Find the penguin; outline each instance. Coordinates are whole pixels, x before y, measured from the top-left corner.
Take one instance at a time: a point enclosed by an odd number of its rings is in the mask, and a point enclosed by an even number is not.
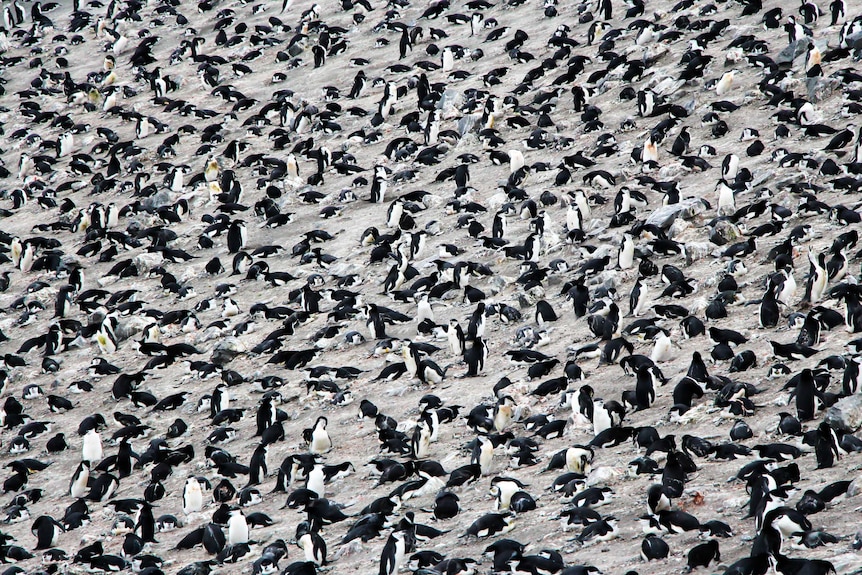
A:
[[[811,369],[803,369],[801,373],[795,389],[797,418],[802,422],[813,420],[819,407],[820,401],[817,396],[817,392],[815,380]]]
[[[360,97],[364,91],[367,85],[368,81],[365,72],[361,70],[357,72],[354,78],[352,86],[348,96],[351,99],[356,99]]]
[[[228,522],[228,532],[227,543],[231,546],[249,543],[249,526],[245,516],[240,509],[235,508],[230,510],[230,516]]]
[[[259,444],[252,454],[249,464],[249,478],[247,486],[256,485],[260,484],[263,479],[268,476],[269,468],[268,458],[269,452],[269,446],[265,444]]]
[[[809,291],[807,300],[813,304],[819,303],[826,292],[828,281],[828,273],[826,269],[825,254],[822,253],[815,257],[809,249],[808,256],[810,264],[810,269],[808,285]]]
[[[770,278],[765,292],[761,300],[759,311],[759,320],[762,328],[774,328],[778,323],[780,314],[776,292],[778,288]]]
[[[108,500],[114,493],[119,485],[118,479],[113,475],[109,473],[103,473],[97,477],[92,483],[90,490],[87,496],[89,500],[100,502]]]
[[[629,298],[629,316],[639,317],[647,306],[648,292],[645,282],[645,278],[639,275],[631,291]]]
[[[152,125],[148,117],[144,115],[139,115],[137,118],[135,130],[136,135],[136,139],[145,139],[150,133],[151,128],[152,130]],[[212,181],[211,179],[206,181]]]
[[[57,157],[60,158],[71,155],[74,147],[74,132],[65,132],[58,137]]]
[[[228,229],[227,244],[229,253],[233,254],[237,254],[246,246],[247,236],[247,232],[244,220],[232,220]]]
[[[509,511],[512,496],[518,492],[526,488],[526,485],[517,479],[497,476],[492,479],[490,489],[491,495],[495,497],[494,511]]]
[[[63,451],[68,448],[65,438],[65,434],[61,433],[57,433],[54,437],[50,438],[46,444],[46,450],[50,453],[58,453]]]
[[[536,304],[535,319],[539,327],[543,327],[547,323],[557,321],[558,317],[550,303],[545,300],[539,300]]]
[[[717,96],[721,97],[728,93],[733,87],[734,79],[738,71],[736,70],[731,70],[724,73],[715,85],[715,91]]]
[[[485,435],[478,436],[471,455],[471,464],[477,464],[481,467],[481,475],[486,476],[490,474],[494,453],[494,446],[492,441]]]
[[[325,541],[317,532],[309,530],[306,526],[301,523],[297,528],[296,539],[297,545],[303,550],[304,556],[306,561],[322,566],[326,564],[326,559],[327,549]]]
[[[479,302],[471,316],[466,334],[467,338],[472,340],[484,337],[485,327],[485,316],[486,306],[484,302]]]
[[[382,317],[375,304],[368,304],[365,309],[367,317],[366,326],[369,332],[370,338],[379,340],[387,338],[385,324]]]
[[[825,422],[821,422],[816,430],[815,445],[815,453],[817,461],[817,469],[823,469],[833,467],[835,460],[840,458],[841,451],[839,445],[839,440],[836,432]]]
[[[471,524],[466,530],[464,535],[481,538],[504,534],[514,529],[514,516],[510,513],[489,513],[480,517]]]
[[[650,535],[645,537],[641,545],[641,556],[643,560],[649,562],[649,561],[665,559],[669,556],[669,546],[664,540],[654,535]]]
[[[464,377],[474,377],[480,375],[484,370],[485,364],[489,354],[489,349],[486,341],[482,337],[474,339],[470,348],[465,350],[464,355],[464,361],[467,366],[467,371]]]
[[[374,166],[374,173],[372,181],[370,202],[380,204],[384,202],[388,184],[388,177],[385,168],[380,165]]]
[[[83,439],[82,452],[82,461],[90,463],[101,461],[103,452],[101,439],[99,433],[94,429],[90,429],[85,435]]]
[[[306,474],[306,489],[311,492],[317,495],[318,498],[325,498],[325,476],[323,464],[318,463],[314,463]]]
[[[304,430],[303,434],[308,444],[310,453],[317,455],[323,454],[329,452],[333,447],[331,439],[327,431],[327,427],[328,421],[326,417],[320,415],[312,428]]]
[[[404,563],[407,551],[407,532],[402,530],[395,530],[390,534],[382,551],[379,564],[379,575],[396,575]]]
[[[431,430],[425,421],[420,420],[414,428],[413,434],[411,440],[411,456],[417,459],[424,459],[428,457],[430,453],[431,435]]]
[[[73,474],[70,482],[69,493],[72,498],[80,498],[84,496],[87,491],[90,472],[90,467],[88,461],[81,461]]]
[[[624,270],[630,269],[634,264],[635,246],[632,235],[629,232],[624,233],[622,241],[618,251],[618,265],[619,269]]]
[[[449,491],[442,491],[436,495],[433,510],[434,517],[439,520],[446,520],[456,517],[460,511],[459,497],[455,494]]]
[[[731,181],[735,179],[739,173],[739,157],[735,154],[730,154],[726,155],[722,162],[722,169],[721,178],[726,181]]]
[[[712,561],[721,562],[718,540],[712,539],[710,541],[697,545],[690,550],[687,555],[687,565],[684,571],[689,572],[699,567],[708,567]]]
[[[36,550],[43,550],[52,548],[56,545],[60,534],[65,531],[61,523],[51,517],[46,515],[42,515],[35,520],[32,525],[31,531],[37,538]]]
[[[463,356],[465,349],[465,335],[459,323],[456,319],[451,319],[447,331],[447,339],[451,353],[458,357]]]
[[[203,507],[203,496],[201,486],[199,480],[193,476],[189,476],[186,481],[183,493],[183,512],[187,515],[201,511]]]

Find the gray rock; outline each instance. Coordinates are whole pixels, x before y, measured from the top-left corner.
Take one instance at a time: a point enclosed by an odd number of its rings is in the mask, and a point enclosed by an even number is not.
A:
[[[698,198],[689,198],[680,201],[679,203],[660,207],[654,211],[650,215],[647,219],[646,224],[651,225],[656,225],[662,228],[666,229],[673,223],[677,216],[690,219],[701,213],[705,210],[705,206],[702,200]]]
[[[799,41],[791,43],[778,54],[775,59],[775,63],[779,65],[786,64],[791,64],[795,58],[807,50],[807,42]]]
[[[685,251],[686,265],[690,267],[694,262],[704,258],[710,253],[711,248],[709,244],[705,242],[687,242],[684,247]]]
[[[831,407],[828,410],[824,420],[828,425],[834,429],[852,433],[859,429],[862,424],[862,395],[853,395],[841,399]]]
[[[150,210],[155,210],[161,207],[172,204],[174,201],[174,194],[166,190],[162,190],[145,199],[141,202],[145,209]]]
[[[853,497],[862,493],[862,477],[857,477],[853,479],[848,487],[846,495],[849,497]]]
[[[716,245],[721,246],[739,241],[742,236],[741,232],[737,226],[728,220],[719,220],[711,230],[710,233],[709,238],[712,243]]]
[[[218,343],[213,349],[211,361],[217,365],[223,366],[247,351],[245,345],[235,337],[230,336]]]

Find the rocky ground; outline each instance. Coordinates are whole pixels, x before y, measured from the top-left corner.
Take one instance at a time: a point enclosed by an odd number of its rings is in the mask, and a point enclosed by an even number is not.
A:
[[[533,382],[503,354],[518,348],[517,329],[535,324],[535,302],[545,298],[559,315],[540,351],[565,363],[576,349],[598,341],[561,291],[592,249],[611,256],[608,268],[587,282],[592,292],[612,285],[624,315],[638,269],[614,269],[625,226],[611,227],[615,197],[622,186],[645,193],[649,204],[633,209],[636,220],[661,219],[662,196],[639,177],[677,182],[681,198],[701,198],[665,229],[687,252],[667,257],[652,253],[647,236],[635,237],[641,257],[680,267],[697,285],[696,292],[678,299],[657,297],[665,287],[658,275],[644,280],[654,304],[681,304],[711,326],[741,331],[749,340],[733,351],[753,350],[758,365],[733,374],[728,361],[708,362],[709,374],[754,384],[754,412],[743,417],[755,434],[744,445],[801,442],[777,433],[778,412],[795,411],[784,385],[791,376],[767,378],[774,360],[769,341],[794,342],[799,331],[786,318],[810,307],[802,302],[809,253],[826,253],[839,233],[859,228],[799,209],[807,183],[822,203],[858,210],[858,197],[831,183],[836,177],[818,171],[824,160],[851,161],[853,142],[840,154],[824,150],[833,135],[808,136],[792,112],[787,137],[776,138],[775,112],[792,109],[790,100],[774,106],[758,85],[766,72],[731,45],[748,34],[766,42],[766,55],[778,61],[789,40],[785,29],[763,29],[762,15],[784,3],[767,1],[759,13],[744,16],[741,3],[648,1],[644,15],[627,17],[627,6],[615,2],[607,29],[620,31],[613,50],[629,62],[600,75],[609,65],[587,34],[592,3],[451,4],[436,18],[422,17],[431,4],[353,6],[301,3],[217,2],[117,4],[112,20],[95,1],[83,7],[90,22],[78,30],[69,5],[51,10],[35,30],[30,15],[7,35],[3,57],[3,216],[0,223],[8,285],[0,295],[6,397],[16,397],[32,421],[50,423],[51,430],[29,440],[29,452],[9,452],[22,427],[9,423],[1,434],[4,463],[31,457],[51,464],[5,495],[42,488],[41,500],[11,511],[1,531],[32,552],[36,540],[29,527],[41,514],[60,519],[70,503],[69,480],[82,455],[77,426],[87,415],[103,414],[105,456],[117,452],[107,439],[121,428],[113,412],[137,415],[150,433],[131,442],[140,454],[180,416],[189,431],[167,442],[172,449],[192,445],[196,457],[173,468],[153,514],[175,514],[184,527],[158,534],[146,552],[163,558],[165,573],[214,557],[202,548],[175,550],[178,541],[218,509],[207,490],[204,510],[184,516],[181,498],[187,475],[221,479],[205,461],[206,438],[215,428],[199,403],[221,379],[201,379],[183,359],[151,374],[140,387],[160,399],[180,391],[190,394],[181,408],[160,412],[111,396],[117,375],[94,375],[91,360],[101,356],[125,374],[139,373],[149,359],[138,350],[147,310],[197,310],[200,329],[161,326],[161,343],[192,343],[200,352],[187,360],[210,361],[217,345],[228,346],[232,358],[224,367],[244,376],[230,391],[231,406],[245,411],[225,449],[246,465],[257,444],[255,416],[261,397],[251,382],[266,375],[280,375],[285,437],[269,450],[273,470],[287,456],[308,451],[301,432],[325,414],[334,446],[323,458],[328,464],[350,461],[356,472],[327,486],[326,495],[351,515],[398,484],[377,486],[367,462],[381,454],[374,421],[358,419],[358,403],[368,398],[410,434],[421,396],[431,392],[466,415],[476,404],[496,402],[492,388],[504,376],[522,417],[542,413],[570,421],[562,438],[539,440],[538,464],[517,467],[502,445],[496,451],[491,474],[458,490],[462,510],[454,520],[432,521],[433,493],[408,500],[400,511],[447,532],[418,548],[481,561],[478,573],[492,570],[481,551],[492,541],[461,537],[473,520],[494,509],[489,480],[498,475],[518,478],[537,501],[538,509],[518,515],[508,536],[538,550],[559,549],[567,565],[592,564],[605,573],[667,573],[685,568],[687,552],[704,538],[690,533],[665,535],[671,556],[648,564],[639,558],[647,488],[661,477],[631,474],[628,463],[645,452],[631,442],[596,450],[588,483],[612,488],[616,497],[598,511],[619,519],[617,539],[583,547],[556,519],[568,499],[547,490],[559,472],[543,472],[552,453],[594,439],[591,425],[552,394],[545,399],[528,394],[543,380],[562,375],[561,368]],[[338,279],[356,273],[361,299],[416,316],[417,304],[395,300],[382,284],[394,260],[369,263],[374,246],[360,243],[370,225],[387,234],[387,209],[394,198],[421,189],[431,194],[413,215],[416,230],[428,229],[424,249],[410,262],[422,277],[434,271],[441,244],[454,244],[465,252],[447,260],[486,263],[493,275],[469,279],[490,304],[513,306],[523,315],[518,322],[487,316],[488,359],[480,376],[471,377],[443,339],[417,332],[416,322],[387,326],[387,336],[442,346],[432,359],[447,369],[443,382],[429,386],[407,375],[390,382],[375,377],[401,355],[380,353],[361,316],[341,321],[338,337],[309,364],[360,368],[357,378],[336,383],[349,397],[308,391],[308,372],[267,363],[272,354],[251,351],[283,323],[250,314],[255,303],[303,309],[294,291],[321,275],[319,290],[338,288]],[[568,265],[525,292],[520,262],[472,237],[450,205],[456,185],[437,176],[467,152],[479,158],[469,166],[470,199],[488,210],[474,216],[490,233],[493,216],[505,203],[509,166],[491,163],[491,151],[520,150],[527,166],[548,162],[549,171],[532,170],[519,187],[544,211],[545,232],[536,262],[543,269],[559,258]],[[54,303],[75,261],[84,269],[82,289],[133,290],[142,309],[118,318],[119,347],[106,355],[89,336],[53,356],[58,369],[45,372],[41,348],[18,353],[23,341],[46,334],[54,322]],[[682,418],[670,417],[671,394],[697,350],[707,358],[714,344],[705,336],[686,339],[676,320],[659,320],[675,345],[657,364],[668,379],[651,408],[626,414],[624,425],[725,442],[737,416],[716,405],[711,390]],[[733,527],[733,537],[720,540],[721,560],[708,568],[715,573],[750,553],[755,521],[745,518],[746,484],[730,480],[753,456],[727,461],[701,457],[675,506],[705,521],[717,518]],[[704,313],[731,261],[722,252],[770,217],[770,211],[735,226],[717,222],[722,159],[733,152],[752,178],[736,195],[736,209],[764,199],[794,212],[781,233],[757,239],[757,251],[742,257],[747,271],[735,273],[739,293],[724,319],[706,320]],[[137,200],[143,207],[124,212],[112,229],[133,236],[156,225],[177,233],[168,245],[192,255],[191,260],[172,262],[147,247],[120,247],[111,262],[78,250],[92,241],[83,229],[39,229],[37,225],[74,221],[94,203],[124,207]],[[840,71],[856,68],[852,55],[821,62],[823,75],[807,83],[804,47],[796,59],[785,58],[783,88],[814,103],[809,123],[843,129],[853,121],[853,77],[842,82]],[[430,84],[442,83],[441,115],[441,161],[430,166],[385,155],[388,142],[406,136],[425,149],[422,133],[405,130],[404,116],[417,110],[415,87],[424,62]],[[274,244],[284,249],[265,259],[270,269],[296,276],[282,287],[232,274],[226,234],[212,237],[212,248],[199,243],[212,215],[232,211],[247,224],[246,252]],[[838,542],[814,549],[784,547],[786,556],[831,560],[839,574],[862,569],[854,544],[860,504],[852,496],[809,518],[814,526],[838,537]],[[62,533],[55,544],[70,556],[54,564],[36,555],[17,564],[27,572],[86,569],[71,559],[80,547],[101,538],[107,553],[120,555],[125,533],[113,529],[118,515],[109,502],[90,501],[88,525]],[[793,260],[798,289],[775,328],[760,328],[756,304],[774,267],[768,254],[797,225],[810,225],[810,234],[796,245]],[[245,510],[266,512],[275,523],[251,530],[254,546],[238,563],[213,566],[216,572],[249,571],[266,543],[292,539],[304,512],[282,508],[286,493],[273,493],[274,475],[258,486],[264,501]],[[627,89],[655,89],[689,114],[669,129],[652,168],[630,158],[668,113],[643,118],[635,100],[620,98]],[[338,546],[351,520],[323,529],[332,571],[376,573],[387,532],[363,545]],[[802,476],[787,504],[794,507],[803,491],[858,476],[859,454],[846,454],[831,468],[821,470],[808,447],[797,462]],[[448,471],[471,462],[465,445],[477,437],[461,417],[443,426],[428,455]],[[586,380],[567,382],[571,391],[587,383],[606,401],[635,386],[617,365],[579,357]],[[58,239],[62,268],[20,270],[12,261],[15,241],[39,236]],[[541,150],[525,146],[539,119],[533,97],[552,91],[570,56],[586,56],[583,72],[561,83]],[[519,101],[495,114],[501,144],[492,146],[464,125],[479,118],[486,97],[468,110],[471,89]],[[279,90],[296,109],[335,110],[327,130],[319,113],[308,128],[280,127],[277,103],[256,127],[245,121],[278,98]],[[567,242],[567,205],[576,188],[605,199],[584,222],[584,241]],[[824,332],[813,357],[787,363],[795,374],[831,355],[851,355],[846,343],[856,337],[842,326]],[[282,351],[312,348],[312,336],[329,324],[334,303],[326,301],[283,341]],[[210,154],[242,184],[242,195],[227,207],[202,176]],[[556,183],[561,159],[578,151],[592,157],[600,135],[611,135],[616,145],[562,185]],[[437,325],[456,318],[465,329],[475,308],[457,289],[432,302]],[[308,139],[362,168],[358,174],[340,174],[330,167],[313,186],[318,162],[299,145]],[[827,9],[812,28],[814,45],[824,54],[839,47],[841,25],[857,16],[850,7],[834,26]],[[688,127],[692,156],[704,145],[715,147],[706,170],[691,170],[668,151],[683,126]],[[317,246],[336,259],[329,267],[290,253],[310,230],[325,230],[335,237]],[[131,59],[146,38],[157,38],[146,72],[158,67],[171,90],[159,97]],[[313,47],[323,44],[319,22],[344,30],[345,52],[328,54],[323,65],[314,68]],[[182,44],[196,39],[219,73],[218,86],[240,92],[226,100],[198,74],[203,64]],[[703,54],[713,57],[699,78],[677,83],[691,40],[705,43]],[[588,102],[600,110],[601,128],[590,132],[573,105],[572,86],[594,91]],[[358,175],[371,181],[375,164],[392,170],[384,203],[368,203],[370,186],[353,186]],[[121,480],[112,499],[139,498],[150,481],[152,463]],[[108,173],[111,156],[102,127],[141,149],[117,155],[121,169],[101,184],[93,175]],[[371,126],[387,81],[406,90],[382,125]],[[269,191],[280,213],[294,213],[289,224],[271,229],[256,208]],[[488,43],[489,25],[472,36],[468,17],[476,11],[512,30]],[[507,216],[509,245],[521,245],[532,229],[530,217]],[[703,119],[720,99],[740,108],[718,114],[729,130],[718,138]],[[403,61],[398,59],[400,32],[386,20],[424,31]],[[299,176],[272,176],[274,165],[254,161],[254,155],[286,161],[293,149]],[[559,48],[548,41],[564,25],[573,41],[568,55],[548,61]],[[599,168],[614,175],[617,183],[607,188],[583,182],[585,173]],[[150,197],[135,196],[136,161],[155,187]],[[80,308],[75,295],[65,317],[86,325],[101,318]],[[756,128],[765,152],[749,157],[741,133]],[[111,266],[129,257],[139,269],[136,277],[109,276]],[[436,48],[464,48],[465,54],[444,71]],[[515,30],[527,32],[518,61],[505,49]],[[346,97],[360,68],[370,83],[356,100]],[[182,187],[162,183],[166,170],[187,166]],[[45,395],[68,397],[75,408],[54,414]],[[70,449],[46,454],[45,443],[64,431]],[[782,149],[818,163],[808,167],[779,162]],[[713,85],[730,69],[737,70],[728,93],[718,96]],[[70,154],[57,158],[57,138],[74,131]],[[154,118],[150,135],[136,138],[136,116]],[[626,335],[638,354],[651,355],[655,343]],[[157,266],[174,275],[183,293],[165,289]],[[215,115],[196,118],[191,107],[168,111],[168,103],[180,101]],[[547,71],[520,90],[524,76],[544,61]],[[178,222],[157,209],[186,200],[189,212],[171,210]],[[236,316],[224,313],[223,284],[238,307]],[[279,568],[304,559],[292,544]],[[227,270],[210,275],[204,267],[216,256]],[[859,260],[851,259],[844,282],[855,283]],[[353,329],[369,340],[356,346],[343,340]],[[93,391],[73,395],[70,384],[89,381]],[[643,75],[623,76],[636,62],[648,62]],[[842,371],[834,371],[828,391],[840,392]],[[515,421],[508,428],[516,437],[533,435]],[[696,38],[716,25],[723,28],[715,39]],[[825,297],[820,304],[845,313],[838,300]],[[245,146],[236,158],[226,152],[235,141]],[[117,61],[111,73],[102,68],[106,55]],[[308,191],[323,195],[317,204],[304,201]],[[320,211],[331,206],[339,215],[325,220]],[[359,201],[344,201],[343,190],[353,190]],[[731,241],[716,246],[715,228]],[[25,397],[25,387],[36,384],[42,391]],[[227,42],[217,43],[217,28],[225,30]],[[544,191],[557,201],[541,206]],[[638,21],[656,31],[639,34]],[[202,134],[218,134],[207,148]],[[279,148],[271,134],[288,136]],[[63,92],[66,72],[75,85]],[[815,429],[825,412],[804,426]],[[680,37],[656,37],[678,28]],[[482,78],[493,69],[499,82]]]

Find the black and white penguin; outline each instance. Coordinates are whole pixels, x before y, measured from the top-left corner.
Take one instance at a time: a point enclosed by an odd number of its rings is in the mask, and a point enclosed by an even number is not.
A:
[[[244,220],[232,220],[227,233],[227,244],[229,253],[236,254],[246,246],[247,238],[247,232]]]
[[[249,540],[249,533],[250,529],[245,516],[240,509],[236,508],[230,510],[230,516],[228,522],[228,528],[227,543],[231,545],[247,544]]]
[[[388,183],[388,177],[385,167],[377,165],[374,169],[374,173],[372,181],[370,202],[374,203],[383,203],[385,199]]]
[[[472,344],[469,349],[466,349],[464,353],[464,360],[467,366],[466,377],[474,377],[480,375],[484,369],[489,353],[489,349],[486,341],[481,337],[473,340]]]
[[[770,278],[765,292],[761,300],[759,308],[759,318],[761,327],[766,328],[772,328],[776,326],[780,317],[779,303],[777,297],[780,285],[778,285]]]
[[[664,559],[668,557],[669,553],[669,545],[662,539],[654,535],[651,535],[644,538],[641,545],[641,556],[644,561],[650,561]]]
[[[485,316],[486,306],[484,302],[479,302],[476,307],[472,315],[468,324],[467,334],[467,338],[471,340],[484,337],[486,320]]]
[[[303,431],[303,436],[308,444],[310,453],[319,455],[329,452],[333,446],[332,442],[327,430],[328,419],[321,415],[316,421],[313,427]]]
[[[269,453],[269,446],[265,444],[259,444],[255,449],[250,459],[249,466],[249,476],[248,485],[259,485],[269,472],[269,463],[268,459]]]
[[[189,476],[186,481],[183,493],[183,502],[182,507],[185,514],[189,514],[201,511],[203,507],[203,495],[200,482],[195,476]]]
[[[367,317],[366,324],[370,337],[378,340],[387,338],[385,324],[376,304],[368,304],[365,309]]]
[[[482,475],[487,475],[490,473],[494,455],[494,446],[492,441],[487,436],[481,435],[477,438],[471,456],[471,464],[477,464],[480,466]]]
[[[489,537],[495,535],[509,533],[514,527],[514,518],[512,514],[508,513],[489,513],[480,517],[471,524],[465,532],[465,536],[471,536],[481,538]]]
[[[84,435],[82,447],[82,461],[85,461],[89,463],[101,461],[103,452],[101,438],[97,430],[95,429],[91,429]]]
[[[88,461],[81,461],[74,472],[70,481],[69,494],[74,498],[81,498],[87,493],[88,487],[88,483],[90,472],[90,467]]]
[[[379,575],[396,575],[403,564],[407,553],[407,532],[402,530],[396,530],[391,533],[382,551],[379,564]]]
[[[815,440],[815,453],[817,461],[817,469],[831,468],[834,464],[835,460],[839,458],[841,454],[837,432],[825,422],[821,422],[816,431]]]
[[[710,541],[697,545],[690,550],[687,555],[687,561],[686,572],[689,572],[699,567],[707,567],[713,561],[717,562],[721,561],[719,549],[719,544],[717,540],[711,539]]]
[[[35,549],[38,550],[50,549],[56,545],[59,537],[65,530],[60,522],[51,517],[43,514],[34,521],[31,528],[31,532],[36,536],[37,540]]]
[[[495,497],[495,502],[494,511],[506,511],[510,509],[510,505],[513,495],[526,488],[525,484],[515,478],[503,477],[499,477],[492,478],[490,490],[491,495]]]
[[[318,532],[308,529],[308,525],[304,522],[298,525],[295,539],[297,544],[303,551],[305,560],[321,566],[326,564],[327,547],[324,539]]]
[[[819,398],[813,373],[811,369],[803,369],[801,373],[795,389],[795,396],[797,416],[801,422],[813,420],[821,402]]]
[[[451,351],[453,355],[460,357],[464,354],[466,338],[458,320],[454,318],[450,320],[447,330],[447,340]]]

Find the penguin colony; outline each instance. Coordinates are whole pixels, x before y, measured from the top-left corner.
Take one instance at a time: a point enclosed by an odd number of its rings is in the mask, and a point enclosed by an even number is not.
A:
[[[862,566],[857,477],[862,311],[859,300],[862,75],[862,18],[849,2],[599,0],[564,4],[551,0],[265,2],[97,1],[68,3],[4,1],[0,46],[3,165],[0,169],[0,372],[4,511],[0,550],[5,573],[106,572],[196,575],[224,572],[283,573],[558,574],[703,572],[809,574],[854,572]]]

